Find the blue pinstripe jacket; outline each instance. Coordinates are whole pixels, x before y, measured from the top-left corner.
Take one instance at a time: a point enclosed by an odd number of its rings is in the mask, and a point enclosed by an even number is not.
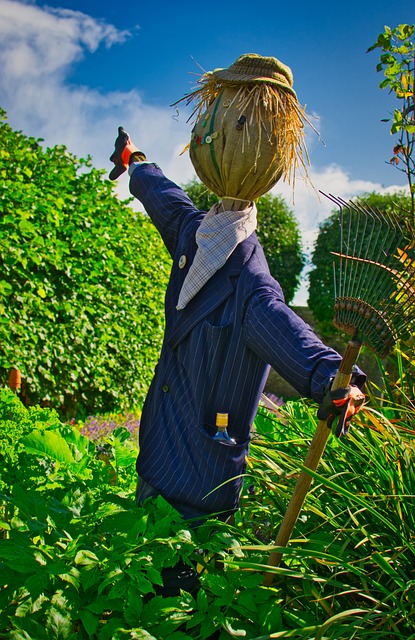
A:
[[[238,246],[227,262],[205,285],[183,310],[177,311],[176,306],[183,281],[196,252],[195,233],[206,212],[198,211],[183,190],[165,177],[156,164],[138,164],[131,174],[130,192],[140,200],[160,233],[173,261],[165,302],[166,327],[160,358],[143,408],[140,429],[137,472],[179,510],[190,507],[206,514],[237,509],[252,425],[270,365],[303,395],[321,402],[325,383],[335,374],[341,358],[338,353],[324,345],[304,322],[285,305],[281,287],[270,275],[265,257],[255,233]],[[229,415],[228,433],[238,443],[228,447],[211,439],[216,432],[215,419],[217,411]],[[185,268],[179,268],[179,260],[184,255],[186,259]]]

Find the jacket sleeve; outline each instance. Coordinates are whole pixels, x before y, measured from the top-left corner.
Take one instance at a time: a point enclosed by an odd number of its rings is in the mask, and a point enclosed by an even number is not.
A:
[[[166,178],[156,163],[133,163],[130,168],[130,191],[142,204],[158,230],[171,256],[174,255],[179,235],[185,223],[200,214],[188,196],[178,185]]]
[[[297,390],[303,396],[313,399],[318,403],[322,402],[327,383],[336,374],[342,357],[334,350],[323,343],[315,334],[311,328],[284,303],[283,296],[279,297],[273,289],[263,289],[252,296],[246,309],[243,328],[245,344],[251,349]],[[354,376],[353,382],[360,387],[364,385],[367,377],[359,369]]]

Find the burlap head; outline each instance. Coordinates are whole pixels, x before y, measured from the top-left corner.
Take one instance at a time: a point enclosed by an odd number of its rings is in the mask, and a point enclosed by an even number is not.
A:
[[[291,70],[275,58],[260,56],[256,54],[246,54],[238,58],[228,69],[217,69],[203,75],[196,90],[183,98],[189,104],[195,100],[194,114],[196,118],[189,147],[190,156],[196,172],[201,181],[221,198],[227,197],[248,200],[255,200],[271,189],[280,178],[292,180],[298,164],[305,166],[306,151],[303,143],[304,111],[299,104],[294,90]]]

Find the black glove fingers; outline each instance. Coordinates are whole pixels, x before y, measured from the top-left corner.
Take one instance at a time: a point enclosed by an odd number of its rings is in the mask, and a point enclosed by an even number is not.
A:
[[[341,400],[346,398],[350,393],[351,389],[350,385],[346,387],[342,387],[334,390],[330,390],[330,397],[332,401]]]
[[[122,158],[121,160],[122,153],[125,147],[129,141],[129,135],[122,126],[118,126],[118,136],[115,141],[115,149],[110,158],[110,161],[117,165],[118,164],[122,164]]]
[[[119,176],[123,174],[126,170],[126,168],[121,164],[116,164],[113,168],[109,174],[109,179],[111,180],[115,180],[119,178]]]
[[[346,418],[350,403],[350,398],[345,404],[339,416],[337,426],[336,424],[336,429],[335,433],[337,437],[341,437],[347,435],[349,428],[351,416],[347,419]]]
[[[330,413],[330,410],[322,405],[321,404],[318,408],[317,413],[317,418],[320,420],[325,420],[329,417]]]

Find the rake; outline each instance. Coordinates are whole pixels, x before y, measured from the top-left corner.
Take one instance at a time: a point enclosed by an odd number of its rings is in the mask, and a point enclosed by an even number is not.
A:
[[[323,194],[339,207],[340,237],[340,251],[336,253],[335,278],[334,325],[351,337],[332,385],[333,390],[350,385],[352,371],[363,345],[368,347],[383,359],[392,350],[398,339],[405,340],[415,331],[415,243],[413,230],[393,213],[384,213],[351,201],[347,202],[331,195]],[[316,471],[331,432],[325,420],[320,420],[318,424],[301,472],[275,541],[275,546],[281,548],[287,546],[312,481],[308,470]],[[272,551],[267,562],[269,567],[278,567],[284,551]],[[268,570],[264,575],[263,585],[271,586],[275,573]]]

